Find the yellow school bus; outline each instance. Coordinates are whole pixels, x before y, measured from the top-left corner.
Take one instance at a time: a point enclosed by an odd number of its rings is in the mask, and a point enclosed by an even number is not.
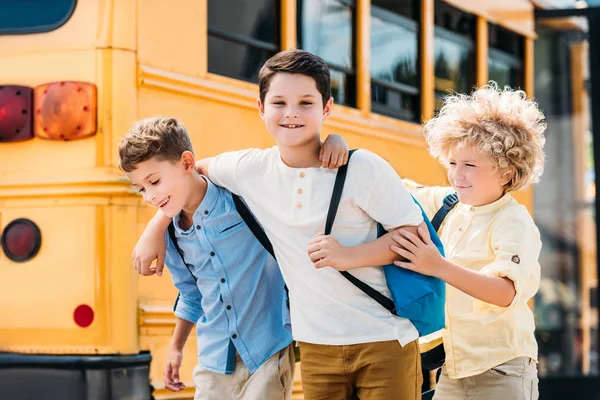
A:
[[[132,268],[131,251],[154,210],[148,207],[116,167],[118,141],[134,121],[144,117],[172,115],[182,119],[191,134],[197,156],[211,156],[224,151],[274,145],[256,112],[257,74],[261,64],[279,50],[300,47],[322,56],[331,67],[335,108],[322,133],[341,133],[352,147],[370,149],[390,161],[401,175],[431,185],[446,184],[444,169],[428,155],[421,133],[421,122],[433,116],[447,91],[465,92],[492,79],[534,95],[536,39],[534,9],[557,5],[526,0],[255,0],[96,0],[0,1],[0,301],[0,398],[94,399],[193,399],[191,372],[196,362],[196,343],[192,336],[186,347],[181,376],[188,388],[178,394],[167,391],[162,382],[162,371],[175,321],[172,309],[176,293],[168,274],[161,277],[139,277]],[[588,353],[581,365],[588,367],[598,322],[590,322],[588,303],[583,333]],[[594,270],[596,241],[575,244],[586,249],[587,270]],[[533,188],[516,194],[532,213],[537,211]],[[572,48],[574,68],[581,71],[585,42]],[[573,92],[580,110],[585,111],[584,87]],[[298,368],[293,398],[303,398]],[[574,30],[567,22],[560,26],[545,24],[551,29]],[[573,173],[578,177],[586,172],[581,168]],[[585,283],[586,290],[597,286]]]

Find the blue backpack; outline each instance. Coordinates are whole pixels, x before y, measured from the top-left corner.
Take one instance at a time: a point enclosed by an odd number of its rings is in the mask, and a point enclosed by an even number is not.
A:
[[[357,287],[395,315],[404,318],[409,319],[418,331],[420,336],[424,336],[444,328],[445,322],[445,316],[444,312],[446,293],[446,287],[444,282],[437,278],[424,275],[391,264],[383,267],[388,287],[392,295],[392,300],[346,271],[340,271],[341,274]],[[346,177],[348,165],[344,165],[338,169],[326,222],[325,235],[330,234],[337,211]],[[417,201],[413,199],[422,211],[423,218],[428,228],[431,239],[443,256],[444,250],[439,236]],[[381,224],[378,224],[378,237],[387,233]],[[354,151],[349,152],[349,159]]]

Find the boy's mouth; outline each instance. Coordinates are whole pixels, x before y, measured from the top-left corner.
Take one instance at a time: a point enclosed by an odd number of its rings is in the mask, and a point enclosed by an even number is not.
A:
[[[163,201],[163,202],[159,204],[159,208],[161,208],[165,207],[168,203],[170,199],[170,196],[169,196],[164,200]]]
[[[295,129],[303,127],[305,125],[297,124],[281,124],[279,125],[285,128],[291,129]]]

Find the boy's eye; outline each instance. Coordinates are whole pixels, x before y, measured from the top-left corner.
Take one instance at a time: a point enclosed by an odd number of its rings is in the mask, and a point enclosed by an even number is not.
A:
[[[277,101],[272,103],[274,105],[283,105],[286,103],[282,101]]]
[[[144,188],[140,188],[138,191],[139,194],[140,192],[140,194],[144,192],[146,190]]]
[[[302,100],[301,105],[312,105],[312,102],[308,101],[303,101]]]
[[[456,162],[452,161],[451,161],[450,160],[449,165],[454,165],[452,166],[456,165]]]
[[[155,185],[159,183],[160,181],[160,179],[157,180],[153,182],[150,183],[153,185]]]
[[[475,165],[473,164],[464,164],[468,167],[475,167]]]

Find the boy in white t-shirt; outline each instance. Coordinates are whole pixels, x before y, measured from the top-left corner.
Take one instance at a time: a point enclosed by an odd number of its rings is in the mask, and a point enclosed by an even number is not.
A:
[[[378,156],[366,150],[359,150],[353,156],[331,237],[322,235],[337,171],[323,168],[319,159],[321,126],[331,113],[332,105],[329,70],[322,59],[306,51],[288,50],[277,54],[266,62],[259,74],[259,113],[278,146],[266,150],[252,149],[222,154],[212,159],[199,161],[197,167],[215,183],[243,197],[270,239],[289,290],[293,336],[299,342],[302,356],[301,370],[306,400],[321,399],[419,399],[422,379],[416,329],[409,320],[396,317],[353,285],[336,270],[352,269],[352,274],[389,297],[382,268],[369,266],[387,264],[399,257],[390,250],[392,233],[377,239],[377,221],[390,232],[401,226],[414,232],[423,221],[421,213],[391,165]],[[164,228],[159,223],[150,223],[145,237],[164,235]],[[329,257],[332,250],[341,245],[351,247],[343,259]],[[144,242],[136,250],[138,257],[143,251]]]

